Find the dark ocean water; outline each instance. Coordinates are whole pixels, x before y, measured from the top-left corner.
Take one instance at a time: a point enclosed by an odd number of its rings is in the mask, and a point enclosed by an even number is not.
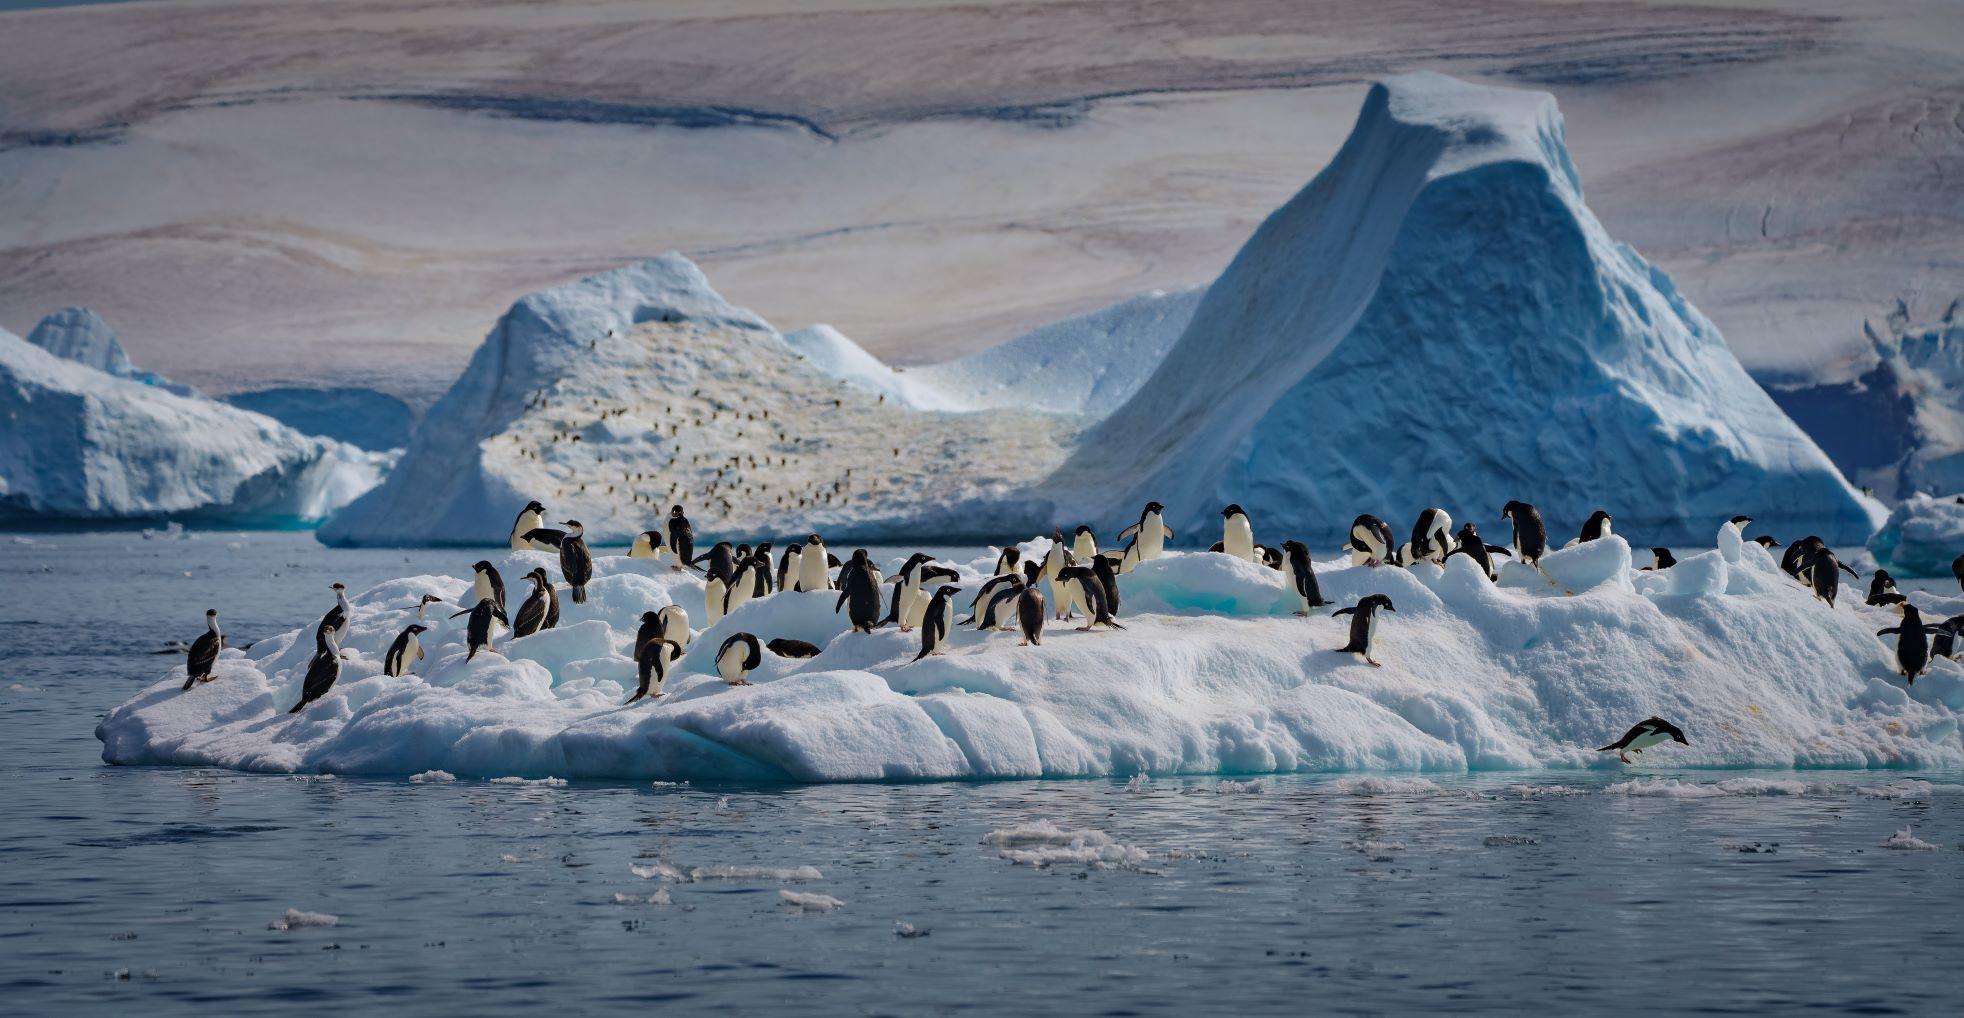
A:
[[[1953,1014],[1964,1008],[1964,984],[1951,966],[1964,948],[1964,775],[1885,773],[1676,773],[1654,764],[1626,773],[1400,777],[1286,776],[1245,785],[1200,778],[1155,780],[1141,789],[1110,780],[787,787],[443,784],[103,766],[92,730],[100,714],[183,660],[153,653],[166,640],[195,636],[204,607],[217,607],[241,642],[315,617],[324,584],[339,578],[355,589],[407,572],[458,571],[470,551],[325,551],[304,534],[198,534],[193,540],[56,532],[0,537],[0,783],[0,1013],[289,1014],[298,1006],[416,1014],[611,1013],[653,1005],[749,1013],[1029,1013],[1116,1014],[1541,1012]],[[1013,864],[987,835],[1045,820],[1146,853],[1118,866]],[[711,876],[717,866],[819,870],[817,878]],[[336,916],[334,926],[270,930],[288,908]],[[806,911],[784,901],[782,889],[843,900],[835,911]],[[643,879],[633,868],[705,869],[700,880]],[[1934,850],[1883,848],[1902,829]]]

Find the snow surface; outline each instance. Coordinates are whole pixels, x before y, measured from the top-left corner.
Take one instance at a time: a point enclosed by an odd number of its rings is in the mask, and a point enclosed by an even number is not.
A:
[[[1689,594],[1639,585],[1627,544],[1617,536],[1549,553],[1544,575],[1511,565],[1493,585],[1464,557],[1411,569],[1334,566],[1318,570],[1324,596],[1346,605],[1369,593],[1389,594],[1398,610],[1380,615],[1375,668],[1333,650],[1346,640],[1346,618],[1291,616],[1296,601],[1277,572],[1220,554],[1172,553],[1121,576],[1126,631],[1083,633],[1053,623],[1040,647],[1018,647],[1016,634],[955,631],[948,654],[917,661],[919,634],[851,634],[828,592],[778,593],[746,604],[696,637],[657,701],[621,706],[636,680],[630,645],[641,613],[675,602],[701,620],[702,581],[654,561],[601,554],[584,606],[562,598],[562,626],[464,661],[463,619],[432,621],[420,676],[381,676],[382,655],[423,594],[468,600],[467,577],[423,575],[387,582],[356,597],[341,681],[300,715],[289,715],[315,642],[309,625],[221,655],[214,681],[186,693],[170,674],[107,714],[97,730],[108,763],[216,766],[258,771],[679,780],[831,781],[1336,771],[1414,772],[1623,766],[1596,749],[1654,713],[1680,724],[1691,744],[1653,747],[1632,768],[1956,767],[1964,764],[1964,667],[1942,660],[1908,689],[1897,676],[1891,646],[1874,635],[1896,616],[1844,600],[1832,610],[1780,572],[1771,554],[1725,527],[1713,556],[1724,583]],[[728,687],[713,673],[713,650],[736,631],[811,641],[824,650],[813,660],[765,657],[747,687]],[[1365,779],[1334,789],[1340,795],[1439,795],[1422,778]],[[546,553],[511,552],[493,560],[506,577],[557,564]],[[1933,618],[1964,611],[1964,601],[1912,593]],[[996,558],[988,549],[956,567],[970,589]]]
[[[374,485],[388,466],[388,457],[300,434],[271,419],[201,397],[187,396],[58,357],[0,330],[0,512],[0,516],[88,519],[142,518],[178,514],[239,522],[300,522],[318,520]]]
[[[1703,539],[1711,520],[1749,512],[1765,527],[1851,543],[1868,538],[1881,516],[1744,372],[1712,326],[1634,251],[1611,240],[1584,205],[1553,97],[1414,74],[1373,86],[1345,148],[1300,194],[1269,218],[1205,293],[1151,294],[947,365],[896,371],[822,326],[788,337],[720,298],[693,264],[674,254],[524,298],[506,315],[423,425],[390,480],[322,527],[321,540],[338,544],[486,543],[503,541],[517,507],[536,497],[601,540],[629,540],[678,501],[690,508],[699,533],[989,540],[1087,522],[1128,522],[1152,499],[1190,544],[1212,541],[1221,504],[1240,502],[1263,534],[1334,540],[1360,511],[1401,523],[1432,504],[1496,529],[1500,505],[1514,497],[1537,503],[1558,540],[1599,507],[1647,544]]]
[[[1964,504],[1959,501],[1964,495],[1933,496],[1916,494],[1901,501],[1890,513],[1885,524],[1869,541],[1868,547],[1878,563],[1897,575],[1916,577],[1950,577],[1953,560],[1964,553]]]

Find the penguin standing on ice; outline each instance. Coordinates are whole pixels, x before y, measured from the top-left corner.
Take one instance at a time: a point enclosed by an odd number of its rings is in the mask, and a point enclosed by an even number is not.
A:
[[[679,563],[671,568],[679,570],[690,565],[694,560],[694,532],[691,524],[684,513],[683,507],[679,504],[672,507],[667,525],[669,550],[676,556]]]
[[[746,676],[761,663],[761,648],[756,636],[747,632],[739,632],[728,638],[720,647],[715,662],[718,673],[728,685],[735,686],[751,685]]]
[[[669,668],[682,652],[681,647],[672,641],[658,638],[649,641],[637,650],[636,659],[638,684],[636,692],[624,703],[631,704],[643,698],[658,699],[663,696],[662,687]]]
[[[1669,741],[1689,745],[1683,734],[1676,726],[1660,717],[1653,716],[1634,726],[1614,743],[1600,748],[1597,752],[1616,752],[1620,761],[1626,764],[1633,763],[1628,754],[1641,753],[1644,749]]]
[[[1651,550],[1653,557],[1652,563],[1643,567],[1639,571],[1661,571],[1670,569],[1676,565],[1676,560],[1671,550],[1666,547],[1653,547]]]
[[[785,548],[777,568],[777,588],[782,591],[800,591],[802,542],[793,541]]]
[[[1045,619],[1045,598],[1037,584],[1033,582],[1026,585],[1016,600],[1017,620],[1023,639],[1019,646],[1040,645]]]
[[[317,646],[324,640],[331,637],[336,644],[345,638],[352,618],[352,611],[345,594],[346,586],[336,581],[330,588],[335,592],[336,604],[322,618],[317,626]]]
[[[1811,535],[1788,545],[1781,557],[1781,569],[1805,586],[1810,585],[1802,576],[1802,571],[1815,552],[1826,547],[1825,542],[1817,536]]]
[[[1547,534],[1544,521],[1535,506],[1513,499],[1506,503],[1501,514],[1512,523],[1513,533],[1511,548],[1515,558],[1532,567],[1539,568],[1539,559],[1547,552]]]
[[[550,584],[542,567],[527,574],[525,578],[534,582],[533,590],[513,618],[512,633],[514,640],[527,637],[543,630],[546,617]]]
[[[734,573],[729,583],[725,596],[725,614],[734,611],[753,598],[757,588],[760,568],[757,563],[757,558],[754,552],[744,552],[736,556]]]
[[[1020,575],[1020,565],[1021,551],[1015,545],[1003,547],[997,558],[993,572],[994,576]]]
[[[761,542],[751,554],[757,568],[754,572],[754,585],[751,592],[753,599],[769,596],[776,588],[773,576],[774,562],[771,553],[771,542]]]
[[[1926,670],[1931,659],[1931,645],[1930,636],[1943,631],[1940,627],[1926,624],[1915,605],[1905,600],[1896,606],[1903,616],[1899,626],[1878,630],[1878,636],[1897,635],[1896,655],[1899,671],[1912,686],[1915,678]]]
[[[688,615],[680,605],[671,604],[661,609],[657,615],[657,628],[655,634],[658,638],[670,640],[686,650],[691,644],[693,636]]]
[[[1953,576],[1960,583],[1960,588],[1964,588],[1964,554],[1961,554],[1953,560],[1952,567]]]
[[[1127,559],[1133,563],[1155,560],[1163,556],[1165,541],[1175,539],[1175,535],[1171,528],[1166,526],[1163,519],[1164,506],[1156,501],[1150,501],[1144,507],[1139,521],[1128,527],[1118,535],[1118,540],[1132,542],[1127,548],[1137,554],[1128,554]]]
[[[307,705],[328,693],[340,676],[341,664],[339,635],[336,631],[322,627],[319,631],[319,645],[315,654],[310,660],[304,676],[301,699],[287,713],[292,714],[300,713]]]
[[[509,630],[511,625],[502,608],[491,600],[483,599],[478,601],[473,607],[454,614],[452,618],[468,614],[467,627],[467,661],[474,659],[476,653],[482,649],[496,650],[491,646],[494,635],[493,623],[503,625]]]
[[[1612,535],[1612,516],[1604,510],[1596,510],[1584,523],[1577,539],[1570,541],[1568,546],[1597,540]]]
[[[1381,519],[1369,514],[1360,514],[1354,521],[1349,533],[1347,547],[1351,554],[1352,564],[1375,567],[1385,563],[1389,559],[1392,548],[1393,537],[1388,527]]]
[[[1950,659],[1955,657],[1957,650],[1957,636],[1964,631],[1964,615],[1949,617],[1937,626],[1939,631],[1933,636],[1931,643],[1931,655],[1933,659],[1940,657]]]
[[[800,556],[800,590],[822,591],[834,589],[831,579],[831,569],[838,564],[831,557],[819,534],[813,533],[808,538]]]
[[[903,633],[912,631],[916,611],[913,602],[917,597],[920,602],[919,610],[924,612],[929,595],[923,590],[924,582],[919,572],[933,560],[927,554],[917,552],[910,555],[890,582],[896,584],[889,611],[882,624],[897,623]]]
[[[917,661],[931,654],[945,653],[947,636],[953,627],[955,613],[952,598],[961,588],[951,585],[943,585],[935,591],[921,620],[922,649],[914,660]]]
[[[1070,563],[1070,554],[1064,542],[1060,531],[1054,531],[1051,544],[1042,560],[1040,574],[1041,579],[1051,585],[1053,598],[1057,602],[1053,607],[1057,618],[1063,618],[1071,606],[1058,589],[1058,576],[1062,569]]]
[[[1283,547],[1287,555],[1289,575],[1302,607],[1294,613],[1298,616],[1308,617],[1312,609],[1328,605],[1320,593],[1320,587],[1307,546],[1299,540],[1284,541]]]
[[[525,535],[543,527],[543,513],[545,508],[542,503],[535,500],[527,503],[516,518],[509,537],[509,545],[512,550],[532,550],[536,548]]]
[[[478,601],[490,601],[502,612],[505,604],[505,586],[501,576],[489,560],[481,560],[473,565],[474,573],[473,590]]]
[[[1498,567],[1493,558],[1494,553],[1501,550],[1485,543],[1478,533],[1476,524],[1469,520],[1463,524],[1458,537],[1457,545],[1447,558],[1464,555],[1473,560],[1490,581],[1497,579]]]
[[[1256,555],[1251,520],[1238,504],[1229,504],[1222,510],[1223,524],[1222,553],[1247,561],[1261,561]]]
[[[1007,629],[1013,624],[1014,607],[1028,585],[1023,577],[1017,576],[1001,577],[1005,582],[991,592],[987,592],[979,610],[972,615],[968,622],[973,623],[978,631],[985,632]]]
[[[870,634],[881,622],[881,579],[877,570],[873,566],[865,549],[857,549],[841,574],[841,592],[835,607],[835,614],[843,607],[847,607],[852,630]]]
[[[1407,566],[1420,561],[1441,565],[1454,548],[1451,517],[1445,510],[1435,507],[1422,510],[1415,522],[1410,543],[1403,556]]]
[[[1073,537],[1072,554],[1079,561],[1087,562],[1098,555],[1099,551],[1094,533],[1090,527],[1085,525],[1078,525],[1075,529]]]
[[[398,677],[408,674],[413,663],[422,660],[425,655],[420,645],[419,635],[427,631],[426,625],[410,624],[393,641],[385,656],[383,673],[390,677]]]
[[[563,578],[570,588],[573,604],[584,604],[586,600],[586,587],[593,577],[593,558],[583,538],[583,525],[578,520],[566,520],[563,525],[567,527],[567,533],[558,549]]]
[[[1839,590],[1839,574],[1844,571],[1858,580],[1860,575],[1854,569],[1839,561],[1830,549],[1822,547],[1813,551],[1799,571],[1799,577],[1804,584],[1811,588],[1817,598],[1826,602],[1833,609]]]
[[[1867,603],[1872,606],[1877,605],[1884,595],[1898,593],[1894,580],[1886,570],[1878,569],[1872,574]]]
[[[1020,572],[993,576],[983,583],[970,603],[969,608],[971,615],[970,619],[962,620],[959,624],[966,625],[975,623],[982,613],[983,606],[999,592],[1013,586],[1020,590],[1022,577]]]
[[[728,593],[730,585],[735,579],[735,557],[732,545],[727,541],[719,541],[707,552],[692,561],[691,566],[699,566],[704,562],[708,563],[705,573],[705,600],[708,624],[713,626],[726,614],[728,607]]]
[[[1103,624],[1109,628],[1122,630],[1126,628],[1112,618],[1105,596],[1104,588],[1093,569],[1087,566],[1073,565],[1063,570],[1062,576],[1083,609],[1087,622],[1078,631],[1091,631],[1094,626]]]
[[[1095,576],[1103,590],[1108,611],[1111,616],[1115,617],[1119,614],[1120,604],[1120,597],[1113,557],[1108,554],[1099,554],[1091,559],[1091,567]]]
[[[1372,594],[1364,597],[1353,607],[1336,610],[1332,616],[1351,615],[1349,642],[1336,652],[1361,655],[1365,661],[1374,667],[1382,666],[1371,657],[1371,649],[1377,623],[1377,613],[1379,609],[1396,612],[1389,596],[1382,594]]]
[[[213,670],[219,651],[223,646],[223,636],[219,628],[215,609],[208,609],[206,613],[207,630],[192,642],[187,661],[187,677],[182,689],[188,692],[197,682],[211,682]]]
[[[628,554],[628,558],[647,559],[658,559],[668,551],[664,534],[659,530],[647,530],[637,535],[632,543]]]

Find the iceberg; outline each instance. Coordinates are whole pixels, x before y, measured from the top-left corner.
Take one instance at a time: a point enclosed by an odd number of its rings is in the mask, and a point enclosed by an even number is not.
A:
[[[649,560],[602,554],[584,606],[562,599],[562,625],[466,660],[464,622],[435,607],[417,675],[383,676],[383,655],[424,595],[469,602],[469,574],[406,576],[356,596],[340,682],[303,712],[291,715],[314,644],[311,624],[220,655],[214,681],[184,693],[181,674],[168,674],[107,714],[97,729],[107,763],[215,766],[254,771],[513,778],[806,782],[1341,771],[1440,772],[1621,768],[1601,747],[1652,713],[1674,720],[1690,741],[1650,749],[1630,768],[1949,768],[1964,765],[1964,667],[1944,659],[1906,688],[1877,629],[1894,624],[1894,613],[1846,602],[1832,609],[1783,574],[1771,554],[1726,526],[1710,555],[1718,582],[1689,593],[1645,582],[1620,536],[1549,553],[1546,574],[1514,564],[1493,584],[1465,557],[1409,568],[1339,565],[1318,570],[1323,593],[1339,605],[1382,592],[1396,604],[1377,627],[1375,668],[1343,652],[1348,620],[1322,613],[1300,619],[1280,573],[1221,554],[1173,552],[1121,576],[1125,631],[1080,632],[1053,622],[1038,646],[1020,647],[1018,635],[956,628],[948,652],[916,661],[921,637],[892,628],[853,634],[829,592],[781,592],[750,601],[696,636],[655,700],[622,705],[636,681],[631,646],[641,613],[674,603],[703,620],[702,580]],[[822,649],[815,659],[764,657],[747,687],[729,687],[714,673],[715,650],[736,632],[809,641]],[[507,578],[556,561],[546,553],[516,551],[492,559]],[[986,548],[953,566],[969,591],[996,559]],[[1957,613],[1964,601],[1916,593],[1933,617]]]
[[[1952,562],[1964,553],[1964,495],[1933,496],[1918,493],[1903,500],[1891,511],[1885,524],[1869,541],[1868,548],[1878,564],[1901,576],[1918,577],[1944,577],[1952,575]]]
[[[302,435],[264,416],[101,370],[94,363],[116,364],[121,347],[63,346],[84,361],[68,360],[0,330],[0,514],[0,518],[71,519],[142,519],[167,515],[242,523],[288,524],[318,520],[375,484],[387,468],[388,458],[338,443]]]
[[[656,523],[671,503],[688,505],[702,531],[779,536],[817,531],[836,539],[992,540],[1100,519],[1131,519],[1152,499],[1189,543],[1212,541],[1221,504],[1239,502],[1262,534],[1335,541],[1360,511],[1403,522],[1433,504],[1496,528],[1506,500],[1536,502],[1559,542],[1599,507],[1647,545],[1702,538],[1715,522],[1746,512],[1777,533],[1815,533],[1840,544],[1866,540],[1882,516],[1743,370],[1714,328],[1655,267],[1609,237],[1586,207],[1553,97],[1418,73],[1373,86],[1349,140],[1330,165],[1256,231],[1222,275],[1205,290],[1147,294],[943,365],[895,369],[826,326],[787,334],[719,297],[696,266],[672,254],[525,297],[500,320],[455,385],[430,412],[393,476],[320,529],[334,545],[500,543],[518,507],[535,498],[602,539],[624,540]]]
[[[88,366],[111,375],[159,387],[180,395],[196,395],[196,389],[172,382],[157,374],[140,370],[134,365],[112,330],[98,315],[86,308],[72,306],[45,316],[26,338],[29,344],[42,348],[54,356]]]

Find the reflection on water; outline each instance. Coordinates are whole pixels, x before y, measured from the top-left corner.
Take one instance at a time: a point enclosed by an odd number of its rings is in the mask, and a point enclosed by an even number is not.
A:
[[[474,559],[471,551],[324,552],[302,535],[207,536],[192,542],[146,542],[136,535],[51,534],[21,546],[0,535],[0,588],[17,594],[0,611],[0,769],[9,818],[0,829],[0,997],[7,1012],[275,1013],[300,1005],[379,1006],[412,1013],[598,1011],[656,1001],[747,1012],[1398,1013],[1748,1010],[1955,1013],[1964,995],[1952,973],[1964,859],[1964,776],[1845,773],[1558,775],[1184,779],[757,788],[586,784],[552,787],[104,768],[91,729],[101,713],[178,660],[149,654],[166,639],[192,636],[208,601],[245,640],[317,615],[330,579],[355,586]],[[1013,865],[984,836],[1043,820],[1064,832],[1032,840],[1052,866]],[[1146,851],[1144,861],[1114,869],[1070,862],[1073,831]],[[269,930],[289,908],[335,916],[335,925]],[[844,900],[835,911],[801,910],[780,889]],[[1935,851],[1881,848],[1903,827]]]

